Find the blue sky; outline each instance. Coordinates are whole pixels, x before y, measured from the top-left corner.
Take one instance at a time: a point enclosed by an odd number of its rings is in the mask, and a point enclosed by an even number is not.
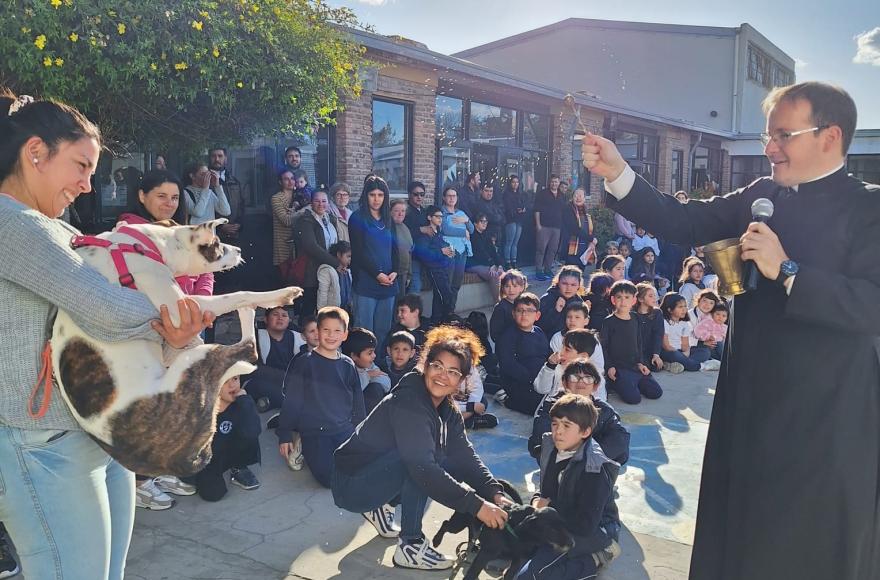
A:
[[[432,50],[448,54],[572,17],[731,27],[747,22],[797,61],[797,80],[823,80],[841,85],[853,96],[859,108],[859,129],[880,129],[880,0],[801,0],[797,2],[769,2],[765,0],[744,0],[721,2],[689,0],[630,0],[614,2],[597,2],[589,0],[329,0],[331,5],[352,8],[362,22],[371,24],[379,34],[399,34],[424,43]]]

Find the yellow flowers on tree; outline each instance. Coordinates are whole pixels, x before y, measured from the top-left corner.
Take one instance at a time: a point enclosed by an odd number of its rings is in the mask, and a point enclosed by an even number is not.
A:
[[[60,99],[78,107],[99,123],[106,136],[119,142],[179,146],[245,142],[256,136],[298,132],[331,122],[345,95],[357,95],[364,51],[345,36],[344,27],[361,27],[349,9],[329,7],[321,0],[136,0],[4,0],[4,15],[0,20],[0,81],[17,92]]]

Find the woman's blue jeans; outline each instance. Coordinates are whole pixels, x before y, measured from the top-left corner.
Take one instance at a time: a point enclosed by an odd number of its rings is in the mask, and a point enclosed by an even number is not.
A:
[[[504,263],[517,262],[518,245],[523,229],[522,224],[515,222],[505,224],[505,233],[502,251]]]
[[[394,311],[395,295],[384,298],[375,298],[353,293],[353,301],[354,325],[368,329],[376,335],[378,342],[382,344],[391,328]]]
[[[41,580],[61,579],[122,580],[134,521],[134,475],[108,456],[84,431],[30,430],[0,426],[0,517],[15,545],[26,577]]]
[[[332,491],[335,503],[338,507],[354,513],[364,513],[378,508],[399,497],[401,509],[401,529],[400,538],[404,540],[414,540],[422,538],[422,521],[428,498],[424,491],[412,480],[398,452],[394,450],[383,455],[360,470],[357,474],[348,475],[335,468],[332,479]]]

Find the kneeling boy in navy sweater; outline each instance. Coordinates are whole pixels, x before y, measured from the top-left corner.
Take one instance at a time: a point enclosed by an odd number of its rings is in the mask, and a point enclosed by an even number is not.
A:
[[[315,478],[325,487],[330,487],[334,452],[354,431],[355,427],[365,418],[364,399],[357,370],[351,359],[339,353],[340,346],[347,337],[349,317],[345,311],[337,307],[323,307],[318,313],[319,344],[314,350],[296,359],[285,379],[286,395],[276,431],[281,455],[286,459],[293,448],[293,431],[300,433],[305,461]]]

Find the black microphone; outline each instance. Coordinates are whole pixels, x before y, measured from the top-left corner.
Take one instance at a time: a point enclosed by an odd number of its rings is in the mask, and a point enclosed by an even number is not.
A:
[[[772,216],[774,212],[774,205],[772,201],[766,198],[758,198],[752,203],[751,208],[752,218],[754,222],[766,223]],[[747,292],[756,290],[758,283],[760,273],[754,261],[750,260],[746,262],[744,269],[745,287]]]

